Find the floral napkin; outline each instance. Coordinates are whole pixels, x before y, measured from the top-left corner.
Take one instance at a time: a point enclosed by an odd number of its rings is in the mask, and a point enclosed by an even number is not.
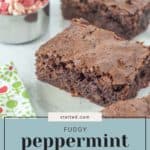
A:
[[[13,63],[10,63],[10,64],[2,66],[0,66],[0,118],[2,118],[6,116],[13,117],[28,117],[35,116],[35,114],[31,105],[29,98],[29,96],[23,84],[18,75],[16,68],[15,68]]]

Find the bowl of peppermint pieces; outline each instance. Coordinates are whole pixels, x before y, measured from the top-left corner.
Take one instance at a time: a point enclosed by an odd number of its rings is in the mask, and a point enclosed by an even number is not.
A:
[[[4,43],[13,44],[20,44],[30,42],[38,38],[42,35],[48,30],[49,24],[49,1],[47,0],[0,0],[0,42]]]

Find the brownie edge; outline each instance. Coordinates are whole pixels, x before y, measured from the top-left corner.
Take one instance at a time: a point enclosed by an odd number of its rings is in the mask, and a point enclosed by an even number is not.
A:
[[[121,1],[115,0],[66,0],[62,0],[62,10],[64,18],[68,19],[77,18],[83,18],[87,20],[91,23],[101,28],[102,28],[113,31],[114,32],[120,36],[127,39],[130,39],[134,37],[138,34],[145,30],[150,22],[150,1],[148,0],[119,0]]]
[[[103,116],[106,117],[149,117],[150,119],[150,96],[142,98],[137,98],[125,101],[120,101],[109,106],[105,108],[102,112]]]
[[[127,99],[136,96],[138,90],[143,87],[147,86],[150,79],[150,47],[145,47],[140,43],[136,43],[131,41],[127,41],[122,39],[112,32],[107,30],[101,29],[89,24],[87,21],[81,19],[73,20],[72,24],[61,33],[57,35],[46,43],[42,45],[36,54],[36,71],[38,79],[67,91],[73,94],[71,95],[84,97],[99,105],[107,105],[115,102],[122,99]]]

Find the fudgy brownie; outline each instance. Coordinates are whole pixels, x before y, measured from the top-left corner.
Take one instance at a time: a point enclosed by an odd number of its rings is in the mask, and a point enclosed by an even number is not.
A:
[[[63,14],[66,19],[79,18],[83,18],[87,20],[93,24],[99,27],[110,30],[118,34],[118,35],[127,39],[130,39],[135,36],[139,33],[146,29],[150,21],[150,0],[62,0],[62,10]]]
[[[139,99],[133,99],[125,101],[120,101],[113,104],[107,107],[103,110],[103,113],[102,111],[104,117],[150,117],[150,96],[147,97],[146,97]]]
[[[80,96],[85,97],[98,104],[104,105],[109,104],[118,100],[130,98],[137,94],[137,90],[148,85],[148,81],[150,81],[150,47],[145,47],[140,43],[138,43],[127,41],[119,37],[115,34],[113,32],[98,28],[92,25],[89,25],[87,21],[77,19],[72,22],[71,26],[66,29],[55,37],[46,43],[47,44],[42,45],[36,54],[37,57],[36,64],[38,80],[39,79],[46,82],[72,93],[75,96]]]

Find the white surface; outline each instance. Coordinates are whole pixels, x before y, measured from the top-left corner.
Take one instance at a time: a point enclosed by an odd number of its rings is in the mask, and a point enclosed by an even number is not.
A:
[[[55,35],[59,32],[61,32],[69,23],[68,21],[64,21],[61,15],[60,4],[59,0],[51,0],[51,15],[50,32],[40,39],[32,43],[23,45],[6,45],[0,44],[0,64],[9,63],[7,62],[13,61],[15,64],[22,79],[30,94],[32,103],[35,110],[38,114],[39,115],[47,115],[47,112],[63,111],[72,111],[70,112],[78,111],[82,111],[86,112],[91,111],[98,111],[102,108],[82,98],[76,98],[71,96],[70,94],[51,86],[36,80],[35,71],[35,53],[38,49],[40,45]],[[150,45],[150,26],[149,29],[144,33],[137,37],[136,40],[144,42],[146,45]],[[149,92],[150,94],[150,88],[145,88],[147,89],[142,90],[139,92],[139,96],[143,96],[148,94]]]

